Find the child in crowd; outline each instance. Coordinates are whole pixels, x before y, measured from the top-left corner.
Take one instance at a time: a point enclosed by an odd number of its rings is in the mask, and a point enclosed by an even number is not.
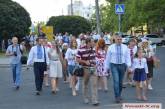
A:
[[[66,43],[65,42],[62,46],[62,50],[63,62],[62,61],[63,69],[63,75],[64,83],[68,83],[69,81],[68,76],[69,78],[69,76],[67,68],[68,64],[67,66],[67,60],[65,59],[65,55],[68,48],[68,44]]]
[[[142,100],[146,101],[147,99],[146,95],[147,87],[147,81],[146,83],[147,78],[148,68],[146,59],[143,57],[143,51],[140,49],[138,49],[137,54],[136,52],[135,59],[133,61],[133,65],[134,75],[133,79],[136,83],[136,90],[137,98],[138,100]]]
[[[131,62],[131,67],[133,64],[133,60],[135,56],[135,55],[137,52],[136,40],[135,39],[131,39],[129,42],[128,48],[130,52]],[[128,85],[134,86],[133,76],[133,72],[129,71],[127,71],[127,77]]]

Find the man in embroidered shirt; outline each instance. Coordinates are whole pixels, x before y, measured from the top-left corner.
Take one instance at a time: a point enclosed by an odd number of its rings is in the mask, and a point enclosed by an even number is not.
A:
[[[122,38],[119,34],[115,34],[115,43],[110,46],[109,47],[107,53],[106,59],[105,62],[105,66],[107,70],[111,70],[113,78],[113,82],[114,90],[115,95],[116,103],[120,103],[121,101],[122,86],[123,82],[123,78],[127,68],[129,68],[131,65],[131,59],[129,54],[130,54],[128,49],[126,45],[122,44]]]
[[[44,75],[44,71],[46,71],[46,67],[49,63],[48,53],[46,49],[42,44],[43,43],[43,39],[44,38],[40,37],[36,39],[37,45],[32,47],[30,51],[29,56],[27,61],[27,65],[32,65],[34,63],[33,67],[34,65],[35,84],[36,86],[36,95],[40,95],[40,91],[42,91],[42,87]]]

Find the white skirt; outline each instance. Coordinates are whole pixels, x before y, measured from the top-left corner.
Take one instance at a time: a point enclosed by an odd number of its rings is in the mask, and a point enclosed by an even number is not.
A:
[[[60,78],[62,78],[63,73],[62,72],[62,65],[60,61],[54,61],[50,60],[50,66],[49,77]]]

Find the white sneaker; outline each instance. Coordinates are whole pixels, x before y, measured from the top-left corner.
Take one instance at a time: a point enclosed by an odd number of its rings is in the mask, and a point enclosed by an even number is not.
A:
[[[103,89],[100,87],[97,89],[100,91]]]
[[[77,92],[78,90],[79,92],[79,85],[80,87],[79,83],[79,79],[75,87]]]
[[[60,92],[59,88],[56,88],[57,93],[59,90]]]
[[[75,87],[77,92],[78,90],[79,92],[79,87]]]
[[[72,95],[74,96],[78,96],[77,95],[76,91],[72,91]]]
[[[89,103],[89,99],[85,98],[84,101],[85,104],[88,104]]]
[[[148,87],[149,90],[153,90],[152,86],[149,84]]]
[[[49,84],[45,84],[46,88],[47,87],[51,86]]]

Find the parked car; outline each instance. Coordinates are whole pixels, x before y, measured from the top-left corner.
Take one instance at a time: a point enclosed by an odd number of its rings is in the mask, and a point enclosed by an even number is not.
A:
[[[152,34],[146,34],[148,35],[144,35],[144,38],[150,41],[151,41],[152,44],[162,45],[165,44],[165,39],[159,36],[160,35]]]
[[[140,40],[145,36],[143,35],[138,35],[137,38],[139,40]]]
[[[122,35],[122,43],[127,44],[128,44],[129,41],[134,38],[133,36],[129,35]]]

